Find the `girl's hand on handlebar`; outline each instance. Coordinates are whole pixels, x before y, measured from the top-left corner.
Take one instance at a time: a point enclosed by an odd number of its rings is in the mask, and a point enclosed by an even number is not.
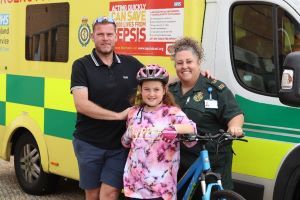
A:
[[[164,140],[166,142],[170,143],[176,138],[177,134],[177,132],[175,128],[173,127],[168,127],[164,129],[161,134],[162,140]]]

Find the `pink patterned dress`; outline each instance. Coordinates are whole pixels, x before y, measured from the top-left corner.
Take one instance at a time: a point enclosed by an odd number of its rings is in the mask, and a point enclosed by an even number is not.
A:
[[[127,123],[127,130],[122,138],[122,144],[126,147],[130,148],[130,150],[125,167],[123,180],[124,184],[124,193],[127,197],[143,199],[156,198],[162,197],[165,200],[176,200],[177,172],[178,172],[180,157],[180,146],[179,142],[175,142],[169,143],[162,140],[161,135],[162,130],[173,124],[191,124],[196,131],[195,123],[188,119],[186,115],[177,107],[163,105],[155,111],[149,112],[145,112],[141,107],[134,107],[129,111]]]

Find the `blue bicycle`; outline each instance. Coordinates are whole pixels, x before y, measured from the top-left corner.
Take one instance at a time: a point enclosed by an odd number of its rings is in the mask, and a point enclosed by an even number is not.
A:
[[[202,195],[202,200],[246,200],[242,196],[235,192],[230,190],[224,190],[222,186],[221,179],[221,175],[217,173],[212,172],[209,159],[208,152],[205,147],[205,143],[209,141],[215,141],[219,145],[226,141],[231,141],[235,140],[246,141],[247,143],[247,140],[240,138],[233,137],[228,133],[220,130],[218,134],[214,135],[207,133],[199,135],[181,135],[179,140],[191,142],[192,141],[199,141],[202,145],[202,149],[197,160],[193,163],[179,182],[177,186],[177,190],[180,191],[187,182],[191,179],[191,180],[185,193],[184,194],[183,200],[188,200],[192,198],[196,189],[200,183],[202,191],[203,197]],[[211,177],[216,181],[207,184],[205,180],[207,177]]]

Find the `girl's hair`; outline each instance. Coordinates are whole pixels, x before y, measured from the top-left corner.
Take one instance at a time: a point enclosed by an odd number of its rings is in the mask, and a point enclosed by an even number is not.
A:
[[[142,85],[144,81],[138,85],[138,89],[136,93],[130,100],[131,105],[134,106],[142,106],[146,105],[143,100],[142,98],[141,89]],[[175,100],[173,96],[168,90],[167,86],[162,81],[157,80],[157,81],[161,82],[163,87],[165,88],[166,92],[163,97],[162,102],[164,104],[168,106],[178,106],[175,102]]]
[[[194,54],[198,57],[199,61],[202,60],[203,56],[203,50],[199,43],[195,40],[191,38],[187,37],[184,37],[178,40],[177,40],[173,46],[173,52],[172,57],[174,60],[176,53],[177,53],[184,50],[189,50],[193,52],[193,54]]]

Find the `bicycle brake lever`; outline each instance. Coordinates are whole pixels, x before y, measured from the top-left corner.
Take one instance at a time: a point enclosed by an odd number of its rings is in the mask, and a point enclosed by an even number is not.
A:
[[[234,140],[240,140],[238,141],[248,142],[248,140],[247,139],[243,139],[245,136],[244,132],[243,134],[239,136],[235,136],[234,134],[234,136],[230,135],[231,139]]]
[[[243,131],[242,135],[241,135],[236,138],[241,138],[245,137],[245,133]]]

